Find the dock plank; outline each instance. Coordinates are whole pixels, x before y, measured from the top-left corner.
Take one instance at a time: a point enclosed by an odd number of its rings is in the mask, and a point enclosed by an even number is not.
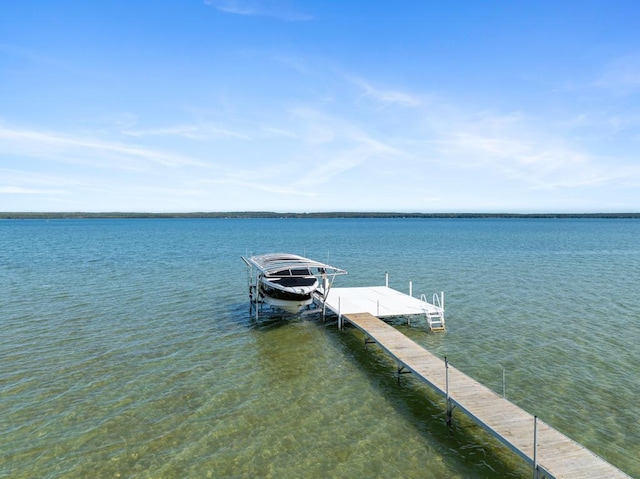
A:
[[[449,365],[449,396],[452,403],[506,446],[532,465],[534,461],[534,416],[455,368]],[[592,452],[539,419],[537,423],[538,443],[536,455],[539,471],[548,478],[581,479],[587,477],[594,479],[630,478],[631,477]],[[445,362],[370,312],[352,311],[342,310],[346,320],[364,333],[417,377],[442,395],[446,396],[446,369]]]

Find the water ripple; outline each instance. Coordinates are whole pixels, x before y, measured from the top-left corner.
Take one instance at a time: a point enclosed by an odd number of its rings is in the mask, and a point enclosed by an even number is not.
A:
[[[469,221],[370,220],[266,221],[91,221],[1,222],[0,343],[0,476],[13,478],[136,477],[417,477],[456,478],[530,477],[528,467],[459,415],[451,429],[445,425],[442,399],[409,377],[398,387],[393,363],[374,346],[365,348],[357,331],[338,332],[331,324],[307,319],[271,319],[256,323],[249,314],[245,273],[238,257],[248,249],[292,251],[330,261],[351,271],[343,285],[381,285],[388,270],[392,287],[421,293],[446,292],[447,334],[431,334],[419,326],[395,325],[428,349],[500,393],[504,368],[507,397],[636,476],[640,476],[639,382],[640,298],[634,290],[640,266],[639,222]]]

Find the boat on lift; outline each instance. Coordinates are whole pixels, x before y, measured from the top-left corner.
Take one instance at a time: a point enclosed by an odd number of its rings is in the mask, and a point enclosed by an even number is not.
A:
[[[300,256],[287,253],[271,253],[241,258],[249,268],[249,291],[252,304],[264,303],[274,308],[296,314],[313,303],[314,294],[327,295],[336,275],[348,273],[336,267]]]

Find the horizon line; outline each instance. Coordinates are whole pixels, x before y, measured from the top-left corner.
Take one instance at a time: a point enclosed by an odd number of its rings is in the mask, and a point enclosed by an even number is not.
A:
[[[535,213],[481,212],[393,212],[386,212],[372,211],[368,212],[348,211],[300,212],[252,211],[174,212],[87,212],[75,211],[73,212],[0,212],[0,219],[48,219],[135,218],[640,218],[640,212],[585,212],[579,213],[557,212]]]

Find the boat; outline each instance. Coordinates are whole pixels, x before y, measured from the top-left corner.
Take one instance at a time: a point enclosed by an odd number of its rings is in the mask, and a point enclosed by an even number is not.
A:
[[[327,295],[336,275],[348,273],[339,268],[294,254],[284,253],[269,253],[260,255],[247,257],[241,257],[248,267],[249,275],[249,292],[252,306],[260,304],[266,304],[275,309],[294,314],[313,304],[315,294]]]

